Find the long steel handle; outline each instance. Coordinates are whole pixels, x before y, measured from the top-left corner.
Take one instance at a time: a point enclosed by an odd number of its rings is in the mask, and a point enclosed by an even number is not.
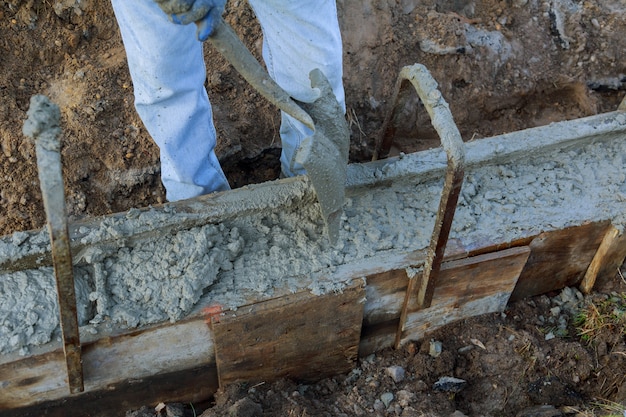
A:
[[[312,130],[315,130],[314,122],[309,115],[269,76],[267,72],[250,52],[234,31],[227,23],[220,19],[208,41],[223,55],[244,78],[247,82],[255,88],[260,94],[277,107],[301,122]]]

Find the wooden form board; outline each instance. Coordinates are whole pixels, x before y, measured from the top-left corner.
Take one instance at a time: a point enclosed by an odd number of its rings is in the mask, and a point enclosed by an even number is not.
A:
[[[127,410],[134,410],[146,405],[156,405],[159,401],[189,403],[201,402],[211,397],[218,389],[215,366],[208,365],[189,369],[150,376],[145,378],[130,379],[118,382],[98,391],[88,391],[79,395],[65,396],[55,400],[16,409],[0,409],[0,416],[5,417],[39,417],[43,416],[54,417],[100,417],[123,416]]]
[[[614,238],[606,254],[601,257],[602,249],[600,244],[610,238],[612,228],[604,221],[541,234],[537,236],[520,239],[514,242],[497,243],[491,242],[468,242],[464,245],[452,240],[446,251],[446,259],[441,269],[448,274],[455,270],[454,265],[461,268],[464,262],[479,264],[476,270],[488,275],[493,262],[500,262],[497,256],[511,256],[514,252],[507,251],[516,248],[528,247],[530,252],[515,284],[514,294],[521,299],[560,289],[567,285],[577,285],[590,267],[592,259],[597,259],[598,276],[604,279],[615,276],[616,269],[623,261],[626,254],[626,238],[622,235]],[[367,295],[368,301],[365,306],[364,319],[359,355],[363,356],[393,346],[395,333],[400,324],[398,319],[408,281],[405,269],[395,269],[387,272],[374,274],[368,278]],[[423,314],[428,314],[428,309],[423,312],[409,315],[409,326],[416,326],[415,334],[408,337],[418,339],[428,331],[432,331],[443,324],[426,317],[419,318]],[[482,305],[485,313],[490,307],[499,309],[503,299],[492,298],[455,310],[456,318],[480,314],[476,307]],[[436,293],[432,309],[441,303],[440,294]],[[511,280],[515,275],[515,266],[511,265],[513,269],[509,270]],[[440,309],[437,314],[445,315],[447,313]],[[461,264],[452,263],[461,259]],[[508,301],[514,301],[513,297]]]
[[[217,390],[219,380],[223,384],[244,380],[269,380],[283,376],[311,379],[347,371],[357,356],[367,354],[393,345],[399,324],[399,315],[408,282],[406,270],[423,262],[423,252],[418,251],[395,258],[381,257],[380,262],[368,262],[356,268],[343,268],[335,272],[343,277],[353,276],[353,283],[342,293],[317,296],[305,291],[247,305],[218,317],[199,315],[183,321],[101,338],[83,345],[86,392],[70,396],[65,378],[63,354],[60,350],[0,364],[0,416],[29,416],[48,415],[97,415],[97,405],[102,404],[108,414],[116,406],[120,412],[142,405],[168,401],[195,401],[207,398]],[[570,282],[557,274],[555,283],[545,287],[548,275],[566,269],[568,276],[583,277],[609,230],[605,222],[539,235],[527,245],[485,253],[478,247],[468,258],[458,259],[459,253],[452,253],[442,266],[431,308],[411,313],[404,329],[403,341],[420,338],[431,331],[454,320],[503,309],[510,294],[518,290],[522,276],[525,297]],[[624,253],[620,237],[608,246],[617,252]],[[303,349],[312,340],[317,344],[316,349]],[[576,239],[566,249],[560,246]],[[504,243],[489,247],[512,246]],[[262,335],[266,340],[254,342]],[[545,263],[555,264],[552,270]]]
[[[258,382],[287,377],[303,380],[315,380],[325,376],[335,375],[339,372],[346,372],[353,368],[357,358],[365,296],[365,282],[359,278],[339,294],[328,294],[313,298],[309,293],[300,293],[257,304],[212,318],[211,322],[216,342],[216,361],[221,386],[243,381]]]
[[[533,239],[530,244],[531,254],[522,272],[517,285],[511,296],[511,302],[535,295],[546,293],[569,286],[575,286],[580,283],[610,226],[609,222],[598,222],[542,234]]]
[[[528,247],[524,246],[486,254],[479,255],[463,259],[444,262],[438,277],[431,307],[417,311],[411,311],[407,316],[407,320],[402,331],[401,343],[422,338],[428,332],[459,319],[503,310],[531,251]],[[368,280],[368,301],[365,308],[364,323],[359,354],[364,355],[393,346],[400,326],[399,318],[409,279],[405,270],[397,270],[377,275]],[[420,279],[420,273],[412,279]]]
[[[466,259],[451,261],[443,264],[437,282],[431,307],[425,309],[412,311],[407,315],[407,319],[401,331],[400,346],[410,340],[419,340],[428,332],[460,319],[504,310],[530,253],[530,249],[526,247],[519,247]]]
[[[18,407],[31,406],[65,398],[79,402],[94,395],[124,396],[129,384],[136,387],[153,376],[205,367],[210,368],[215,366],[213,337],[203,317],[188,321],[160,326],[141,331],[139,330],[122,335],[103,338],[83,346],[83,365],[85,385],[85,393],[70,395],[66,379],[65,360],[61,349],[41,355],[29,357],[0,365],[0,411]],[[208,387],[215,377],[207,374],[206,379]],[[179,400],[188,400],[189,393],[181,393]],[[145,397],[137,397],[135,405],[141,405],[140,401],[145,401]]]

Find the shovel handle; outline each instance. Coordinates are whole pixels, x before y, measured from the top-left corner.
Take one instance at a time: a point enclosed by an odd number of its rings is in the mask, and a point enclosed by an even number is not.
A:
[[[231,64],[243,77],[246,81],[271,103],[280,109],[305,125],[312,130],[315,130],[314,123],[309,114],[296,104],[292,98],[274,81],[242,42],[234,31],[223,19],[219,19],[211,35],[208,40]]]

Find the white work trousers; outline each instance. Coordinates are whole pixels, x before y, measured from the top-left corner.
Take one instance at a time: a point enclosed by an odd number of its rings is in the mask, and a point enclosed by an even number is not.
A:
[[[230,188],[215,154],[216,132],[212,118],[212,110],[204,84],[206,73],[202,44],[196,37],[196,25],[183,26],[172,23],[153,0],[111,0],[122,35],[134,88],[136,109],[147,130],[160,149],[162,180],[170,202]],[[311,88],[308,74],[314,68],[320,68],[329,80],[338,101],[345,111],[345,103],[342,79],[342,48],[335,0],[249,0],[250,4],[257,16],[263,31],[263,57],[270,76],[295,99],[305,102],[313,102],[317,97],[317,92]],[[313,132],[288,115],[282,114],[280,133],[282,144],[281,168],[285,176],[304,174],[304,168],[294,163],[294,155],[301,142]]]

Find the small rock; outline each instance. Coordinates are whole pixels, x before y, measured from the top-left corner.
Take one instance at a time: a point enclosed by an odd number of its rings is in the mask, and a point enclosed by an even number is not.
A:
[[[551,340],[555,338],[555,336],[553,332],[549,332],[545,335],[545,339],[546,341]]]
[[[461,391],[465,387],[467,383],[465,380],[457,378],[451,377],[441,377],[433,386],[434,390],[453,393],[457,393]]]
[[[405,376],[405,371],[403,367],[394,365],[387,368],[386,367],[386,372],[394,381],[394,382],[398,383],[404,380]]]
[[[379,387],[380,386],[380,382],[376,380],[372,380],[368,382],[368,386],[375,389]]]
[[[426,382],[422,380],[418,380],[415,384],[415,391],[420,392],[424,392],[428,390],[429,388],[429,387]]]
[[[178,403],[175,403],[171,404],[167,404],[165,408],[165,416],[168,417],[184,417],[185,413],[184,407],[183,404]]]
[[[412,402],[416,401],[417,397],[415,394],[409,391],[405,390],[401,390],[396,393],[396,396],[398,403],[401,407],[405,408]]]
[[[486,348],[485,346],[480,340],[472,338],[471,340],[470,338],[470,342],[474,345],[484,350],[486,350]]]
[[[379,413],[384,411],[386,407],[380,399],[376,399],[373,406],[374,410]]]
[[[531,382],[528,386],[527,393],[530,399],[536,404],[550,404],[556,407],[567,406],[572,406],[580,403],[583,399],[582,395],[576,391],[568,384],[556,377],[543,377]]]
[[[592,25],[597,29],[601,29],[601,26],[599,22],[596,18],[592,18],[591,21]]]
[[[469,352],[473,350],[474,349],[474,345],[469,345],[462,347],[458,349],[458,353],[460,354],[464,354]]]
[[[434,358],[435,358],[439,357],[442,351],[442,342],[433,340],[430,341],[429,351],[429,355]]]
[[[458,410],[455,411],[455,412],[450,415],[450,417],[467,417],[467,415],[462,412]]]
[[[391,402],[393,401],[394,397],[394,396],[392,393],[388,392],[385,393],[384,393],[380,396],[380,400],[381,400],[385,407],[388,407]]]

